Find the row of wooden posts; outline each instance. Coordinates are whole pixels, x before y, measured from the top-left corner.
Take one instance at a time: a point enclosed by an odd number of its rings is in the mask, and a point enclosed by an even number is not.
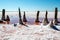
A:
[[[8,15],[7,16],[5,19],[5,9],[3,9],[2,12],[2,19],[1,17],[0,23],[4,23],[4,20],[8,25],[10,23],[10,19]],[[18,8],[19,12],[19,24],[24,25],[24,23],[28,22],[27,21],[25,13],[25,12],[24,10],[23,20],[22,20],[21,16],[22,18],[20,8]],[[55,21],[54,22],[56,26],[58,24],[57,13],[58,15],[58,10],[59,9],[55,8],[55,18],[54,19]],[[49,22],[47,17],[48,13],[48,12],[47,10],[45,16],[44,20],[44,24],[48,24]],[[40,22],[39,19],[39,12],[41,11],[37,11],[37,13],[35,23],[39,23]]]
[[[23,24],[24,21],[26,24],[27,20],[25,15],[25,11],[23,16],[23,20],[22,22],[21,16],[20,7],[19,10],[19,24]],[[58,25],[59,22],[57,16],[58,12],[58,8],[55,8],[55,11],[54,22],[55,25]],[[39,18],[39,12],[41,11],[37,11],[36,20],[35,18],[35,23],[38,24],[40,23]],[[48,13],[48,12],[47,10],[45,16],[44,21],[44,25],[48,24],[49,22],[47,17]]]
[[[10,23],[10,19],[8,15],[7,16],[5,19],[5,9],[3,9],[2,12],[2,17],[0,21],[0,24],[7,24],[5,23],[9,24]]]

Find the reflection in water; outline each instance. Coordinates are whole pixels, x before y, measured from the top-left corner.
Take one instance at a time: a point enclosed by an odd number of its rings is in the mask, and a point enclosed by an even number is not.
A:
[[[19,21],[19,20],[18,16],[10,16],[10,21],[11,19],[10,23],[12,24],[20,22]],[[28,16],[27,20],[28,22],[26,23],[30,24],[34,24],[35,22],[35,18],[29,18]],[[45,18],[39,18],[39,21],[42,22],[42,20]],[[48,21],[50,21],[54,18],[48,18]],[[57,20],[60,21],[60,18]]]

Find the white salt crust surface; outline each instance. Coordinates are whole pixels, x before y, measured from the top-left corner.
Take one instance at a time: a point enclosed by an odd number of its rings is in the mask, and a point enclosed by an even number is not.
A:
[[[32,25],[30,25],[26,24],[30,27],[23,26],[21,25],[17,25],[15,28],[12,23],[12,26],[10,23],[9,25],[5,24],[0,24],[0,40],[60,40],[60,31],[55,30],[51,28],[50,28],[49,24],[45,26],[41,25],[43,24],[39,25],[34,25],[36,24]],[[60,28],[60,26],[57,26],[57,28]]]

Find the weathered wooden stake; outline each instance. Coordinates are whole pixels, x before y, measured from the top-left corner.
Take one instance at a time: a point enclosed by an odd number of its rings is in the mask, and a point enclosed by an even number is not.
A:
[[[18,11],[19,9],[19,24],[23,24],[21,16],[21,12],[19,7]]]
[[[26,15],[25,16],[25,12],[24,10],[23,21],[23,22],[27,22]]]
[[[2,12],[2,16],[1,20],[5,21],[5,9],[3,9]]]
[[[55,8],[55,19],[54,17],[55,23],[54,21],[55,25],[58,25],[58,21],[57,17],[58,13],[58,10],[59,9]]]
[[[10,23],[10,19],[8,15],[7,14],[6,20],[8,25]]]
[[[49,23],[48,20],[47,16],[48,12],[46,11],[45,17],[43,23],[45,25],[47,25]]]
[[[39,12],[41,11],[37,11],[37,14],[35,22],[37,24],[39,24],[40,20],[39,22]]]

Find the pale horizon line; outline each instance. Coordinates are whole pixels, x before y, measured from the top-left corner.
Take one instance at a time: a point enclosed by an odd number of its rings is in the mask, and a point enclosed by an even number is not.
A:
[[[25,11],[26,12],[35,12],[39,11],[38,9],[37,11]],[[18,11],[4,11],[7,12],[20,12]],[[47,11],[49,12],[56,12],[54,11]],[[47,12],[45,11],[41,11],[39,12]],[[21,11],[21,12],[25,12],[23,11]],[[0,12],[2,12],[1,10]],[[59,10],[58,12],[60,12]]]

